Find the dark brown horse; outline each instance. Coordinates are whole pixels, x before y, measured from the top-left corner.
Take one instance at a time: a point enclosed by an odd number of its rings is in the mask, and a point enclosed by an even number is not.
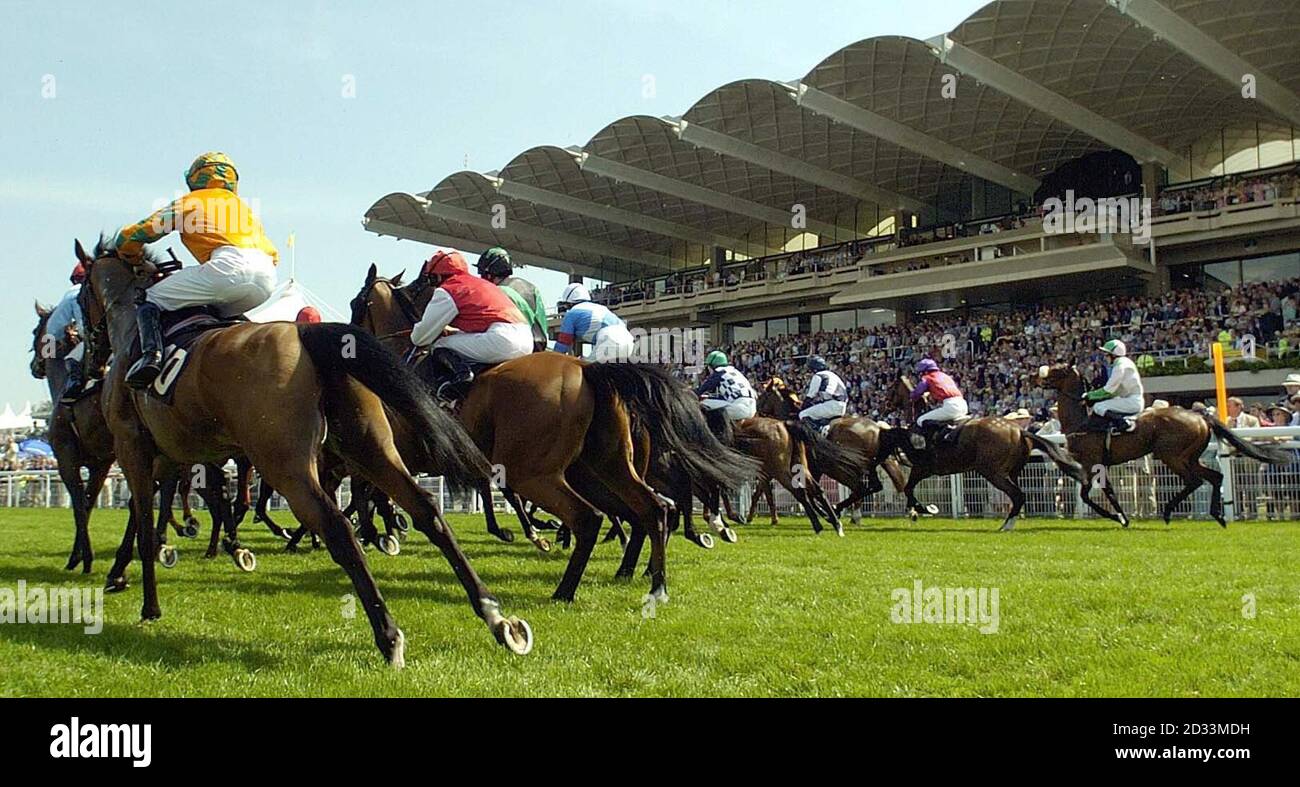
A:
[[[928,449],[918,449],[912,441],[913,434],[907,429],[884,430],[881,435],[881,452],[877,454],[877,463],[896,450],[907,456],[913,466],[904,489],[913,518],[919,513],[938,513],[933,506],[923,506],[916,500],[914,492],[917,485],[926,478],[974,471],[1009,497],[1012,506],[999,530],[1011,531],[1025,501],[1025,496],[1017,481],[1033,449],[1037,449],[1052,461],[1070,478],[1086,484],[1086,475],[1082,466],[1064,449],[997,416],[969,418],[961,427],[954,442],[945,442]],[[923,400],[911,401],[912,383],[905,375],[896,381],[890,401],[910,417]]]
[[[878,473],[868,471],[880,448],[880,432],[889,428],[868,417],[846,416],[831,422],[827,437],[833,443],[860,457],[861,462],[846,469],[839,463],[825,467],[813,457],[812,473],[816,480],[826,473],[850,490],[850,495],[835,505],[835,512],[841,513],[883,489]],[[796,418],[802,406],[800,398],[781,378],[773,378],[765,384],[757,402],[757,414],[780,419]],[[903,492],[906,481],[897,459],[889,455],[880,463],[897,492]]]
[[[692,394],[666,373],[652,366],[619,363],[591,364],[571,356],[542,351],[514,359],[479,374],[457,413],[461,422],[498,471],[499,486],[526,525],[525,499],[558,517],[574,534],[575,546],[554,598],[571,602],[594,547],[604,512],[629,524],[634,542],[650,537],[651,593],[661,601],[667,599],[665,564],[668,504],[647,481],[652,463],[673,461],[695,482],[725,489],[737,487],[753,469],[751,463],[723,446],[709,430]],[[436,288],[423,275],[404,287],[378,277],[373,266],[352,306],[353,320],[393,348],[409,346],[410,331]],[[626,556],[617,576],[631,576]]]
[[[1144,410],[1137,418],[1134,432],[1114,435],[1083,430],[1088,417],[1083,401],[1084,385],[1075,365],[1063,364],[1040,367],[1039,376],[1042,385],[1058,391],[1058,416],[1070,451],[1093,477],[1095,483],[1080,484],[1080,498],[1094,511],[1127,527],[1130,523],[1102,469],[1151,455],[1165,463],[1182,481],[1184,486],[1163,508],[1162,517],[1168,525],[1173,511],[1205,481],[1211,484],[1210,514],[1223,526],[1222,473],[1199,462],[1212,436],[1243,455],[1261,462],[1283,464],[1293,461],[1287,453],[1276,448],[1254,445],[1239,438],[1214,417],[1179,407]],[[1092,485],[1099,485],[1115,512],[1108,512],[1090,497]]]
[[[172,405],[126,387],[124,377],[136,338],[135,303],[157,270],[150,261],[128,263],[100,245],[80,297],[92,347],[106,340],[119,359],[105,379],[105,410],[118,458],[130,488],[142,564],[143,620],[161,618],[156,585],[152,493],[157,472],[179,463],[221,462],[231,455],[245,455],[286,499],[298,519],[323,537],[332,557],[347,572],[369,620],[377,647],[392,666],[404,664],[404,636],[390,615],[345,517],[320,484],[317,465],[323,446],[374,483],[412,515],[414,525],[442,551],[469,598],[471,606],[499,642],[521,655],[532,649],[532,633],[525,622],[503,616],[499,604],[463,555],[435,500],[417,484],[398,457],[383,406],[387,404],[422,426],[427,448],[451,475],[473,482],[490,474],[490,465],[462,430],[438,408],[416,377],[372,337],[351,326],[336,324],[246,323],[207,332],[190,347],[188,367],[175,382]]]

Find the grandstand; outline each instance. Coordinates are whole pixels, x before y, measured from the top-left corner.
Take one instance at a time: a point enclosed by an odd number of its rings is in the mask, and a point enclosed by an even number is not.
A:
[[[1148,369],[1148,393],[1183,403],[1212,391],[1203,361],[1213,340],[1228,343],[1233,391],[1276,398],[1287,371],[1300,364],[1296,304],[1300,258],[1300,61],[1292,44],[1300,33],[1300,4],[1252,0],[998,0],[932,40],[874,37],[833,52],[798,80],[745,79],[713,89],[678,117],[627,116],[610,122],[582,146],[529,148],[495,172],[452,172],[427,193],[389,193],[371,207],[363,220],[369,231],[477,252],[494,245],[507,246],[518,261],[597,280],[599,296],[636,327],[705,327],[754,376],[797,373],[797,359],[813,350],[830,356],[855,391],[855,410],[879,415],[879,387],[899,365],[955,339],[950,359],[979,410],[1044,409],[1048,398],[1023,375],[1043,361],[1073,355],[1086,365],[1097,340],[1121,335]],[[1116,197],[1134,212],[1122,225],[1062,229],[1052,202]]]

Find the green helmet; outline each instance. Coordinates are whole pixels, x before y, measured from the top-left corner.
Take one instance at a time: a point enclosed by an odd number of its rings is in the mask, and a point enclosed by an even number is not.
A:
[[[722,351],[714,350],[708,354],[705,360],[706,366],[713,368],[728,365],[728,360],[726,356]]]
[[[491,275],[505,277],[510,276],[514,270],[507,250],[501,247],[492,247],[483,252],[479,257],[476,266],[480,275]]]
[[[1098,348],[1102,351],[1109,355],[1117,357],[1127,357],[1127,348],[1121,340],[1113,339],[1106,342]]]

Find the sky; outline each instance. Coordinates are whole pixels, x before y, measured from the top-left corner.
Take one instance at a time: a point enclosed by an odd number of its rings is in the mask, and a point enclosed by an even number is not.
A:
[[[233,158],[241,174],[240,194],[255,201],[268,234],[282,252],[281,279],[289,276],[287,235],[296,234],[297,280],[344,314],[371,261],[386,275],[417,268],[434,247],[366,233],[360,220],[373,201],[393,191],[426,191],[451,171],[500,169],[517,153],[536,144],[581,145],[607,123],[628,114],[679,115],[714,87],[742,78],[798,79],[837,48],[878,34],[927,38],[948,31],[984,4],[976,0],[819,0],[810,3],[770,0],[532,0],[528,2],[222,2],[211,12],[183,2],[0,1],[0,227],[0,315],[0,406],[48,399],[44,384],[28,374],[35,299],[51,305],[67,289],[75,237],[86,243],[141,218],[183,188],[182,174],[198,153],[221,149]],[[523,271],[553,304],[566,276],[529,267]],[[192,264],[177,236],[159,243]],[[653,77],[653,96],[642,88]]]

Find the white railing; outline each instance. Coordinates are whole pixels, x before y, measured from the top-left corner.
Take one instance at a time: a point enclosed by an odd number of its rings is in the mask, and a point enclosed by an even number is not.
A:
[[[1223,455],[1217,442],[1213,440],[1201,460],[1225,473],[1222,487],[1226,519],[1300,519],[1300,427],[1263,427],[1232,430],[1240,437],[1292,450],[1296,461],[1281,465],[1266,465],[1231,454]],[[917,487],[918,500],[938,506],[940,516],[956,518],[1002,517],[1009,508],[1009,500],[975,472],[927,479]],[[1182,481],[1160,461],[1148,457],[1108,469],[1107,479],[1114,487],[1122,505],[1131,518],[1158,517],[1164,504],[1182,489]],[[1027,497],[1024,514],[1031,517],[1064,518],[1091,518],[1097,516],[1078,499],[1078,487],[1036,451],[1019,479]],[[0,507],[69,507],[69,496],[55,470],[0,472]],[[477,495],[445,487],[440,477],[423,477],[418,483],[436,495],[445,511],[479,513],[483,509]],[[881,478],[886,487],[863,506],[865,517],[899,517],[907,515],[906,498],[892,487],[882,470]],[[116,470],[110,475],[98,503],[103,508],[123,508],[129,496],[124,479]],[[1209,518],[1210,488],[1205,484],[1174,512],[1179,517]],[[799,504],[779,486],[775,496],[779,513],[800,514]],[[833,504],[847,496],[847,491],[832,479],[822,478],[822,487]],[[751,486],[733,498],[742,516],[750,500]],[[337,494],[340,505],[346,506],[352,497],[347,480]],[[288,508],[277,494],[271,500],[272,511]],[[765,521],[767,507],[761,499],[755,521]],[[498,492],[493,501],[496,511],[506,508]],[[1066,440],[1061,434],[1043,437],[1062,445]],[[202,499],[192,494],[192,507],[203,508]],[[233,468],[227,478],[233,496]],[[1093,492],[1093,499],[1102,500],[1100,491]]]

